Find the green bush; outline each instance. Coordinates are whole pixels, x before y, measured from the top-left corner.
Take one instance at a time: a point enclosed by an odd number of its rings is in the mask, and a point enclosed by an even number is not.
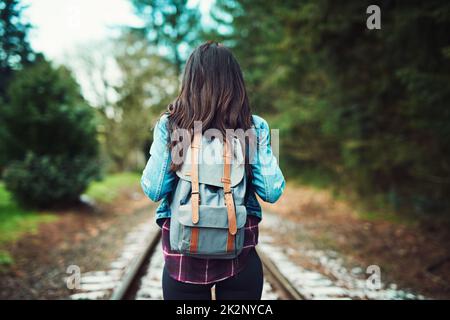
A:
[[[7,91],[7,98],[0,108],[0,161],[5,167],[4,175],[5,185],[22,205],[45,207],[58,203],[75,201],[88,184],[99,175],[98,147],[94,109],[87,105],[80,93],[79,87],[69,71],[63,67],[55,68],[48,62],[42,59],[31,66],[17,72]]]
[[[18,202],[24,205],[36,207],[47,207],[59,204],[64,201],[64,203],[69,203],[77,201],[79,196],[87,187],[90,182],[97,177],[98,169],[98,163],[92,161],[89,157],[77,156],[70,158],[66,156],[39,156],[29,153],[24,160],[14,162],[7,167],[4,174],[4,181],[9,191],[11,191]]]

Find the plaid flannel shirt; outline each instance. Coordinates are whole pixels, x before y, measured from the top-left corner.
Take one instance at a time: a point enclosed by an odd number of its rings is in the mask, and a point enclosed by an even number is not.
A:
[[[260,220],[258,217],[248,214],[246,223],[244,227],[244,246],[239,256],[233,259],[203,259],[185,255],[172,251],[170,247],[170,218],[165,219],[162,228],[162,248],[166,267],[170,276],[178,281],[195,284],[208,284],[217,282],[233,276],[243,269],[245,266],[248,254],[258,244],[258,224]]]

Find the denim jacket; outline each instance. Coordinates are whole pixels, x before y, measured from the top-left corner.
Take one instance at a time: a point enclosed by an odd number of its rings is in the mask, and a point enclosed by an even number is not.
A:
[[[267,122],[259,116],[252,115],[253,127],[257,141],[257,147],[252,160],[250,161],[252,172],[251,183],[247,183],[246,202],[247,213],[262,219],[262,211],[257,199],[255,193],[264,201],[272,203],[276,202],[283,192],[285,185],[285,180],[270,146],[270,131]],[[164,114],[156,124],[153,135],[153,142],[150,149],[150,157],[143,171],[141,179],[141,185],[144,192],[151,200],[156,202],[162,200],[156,211],[156,221],[161,226],[162,219],[167,218],[171,216],[170,207],[170,201],[171,193],[175,190],[178,177],[174,172],[170,171],[171,155],[169,144],[168,115]]]

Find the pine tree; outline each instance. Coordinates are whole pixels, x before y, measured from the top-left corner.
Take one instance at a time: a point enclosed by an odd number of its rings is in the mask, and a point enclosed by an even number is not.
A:
[[[0,99],[4,97],[7,85],[11,79],[15,70],[17,70],[33,61],[34,55],[28,40],[28,33],[31,27],[29,23],[23,21],[22,17],[22,13],[25,7],[19,3],[19,0],[0,0]]]
[[[154,0],[131,0],[137,13],[145,23],[145,27],[133,31],[144,32],[152,43],[168,51],[168,57],[176,66],[179,74],[181,74],[183,65],[187,54],[190,50],[198,41],[198,37],[200,30],[200,14],[197,8],[192,8],[188,6],[188,0],[172,0],[168,1]]]
[[[33,206],[51,206],[62,202],[75,201],[93,179],[97,178],[99,171],[97,134],[93,108],[87,105],[82,97],[78,86],[68,70],[63,67],[56,68],[40,57],[37,62],[15,73],[6,93],[8,103],[0,106],[0,149],[1,160],[6,166],[4,177],[5,184],[20,203]]]

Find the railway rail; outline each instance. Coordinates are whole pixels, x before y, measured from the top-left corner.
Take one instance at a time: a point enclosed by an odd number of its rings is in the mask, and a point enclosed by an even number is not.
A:
[[[158,251],[158,246],[161,236],[161,232],[159,231],[151,235],[146,243],[145,249],[132,261],[125,271],[121,281],[114,289],[110,298],[112,300],[131,300],[140,299],[142,288],[145,283],[144,279],[147,273],[151,271],[151,262],[155,255],[160,254]],[[263,264],[266,283],[265,290],[274,291],[270,293],[270,297],[277,297],[278,299],[295,300],[300,300],[304,298],[294,287],[270,259],[261,249],[257,249],[258,254]],[[156,281],[152,281],[154,286]]]
[[[371,299],[380,300],[403,299],[426,299],[421,295],[416,295],[409,291],[400,289],[394,283],[386,284],[375,290],[367,285],[367,279],[363,266],[355,266],[349,269],[342,264],[342,259],[337,253],[305,248],[292,249],[280,246],[276,241],[277,235],[288,231],[293,233],[298,232],[290,225],[286,225],[284,221],[266,212],[266,219],[272,219],[266,228],[263,224],[264,234],[260,237],[257,251],[262,261],[265,275],[262,296],[262,300],[328,300]],[[95,300],[101,299],[124,300],[154,300],[163,299],[161,286],[164,263],[160,240],[161,236],[160,229],[153,223],[146,221],[134,228],[124,240],[124,246],[116,260],[112,261],[106,270],[83,272],[79,278],[79,285],[71,291],[70,299],[78,300],[82,299]],[[309,263],[307,268],[297,260],[299,251],[303,259]],[[212,292],[213,300],[215,295],[213,286]],[[63,281],[69,281],[68,277]]]

